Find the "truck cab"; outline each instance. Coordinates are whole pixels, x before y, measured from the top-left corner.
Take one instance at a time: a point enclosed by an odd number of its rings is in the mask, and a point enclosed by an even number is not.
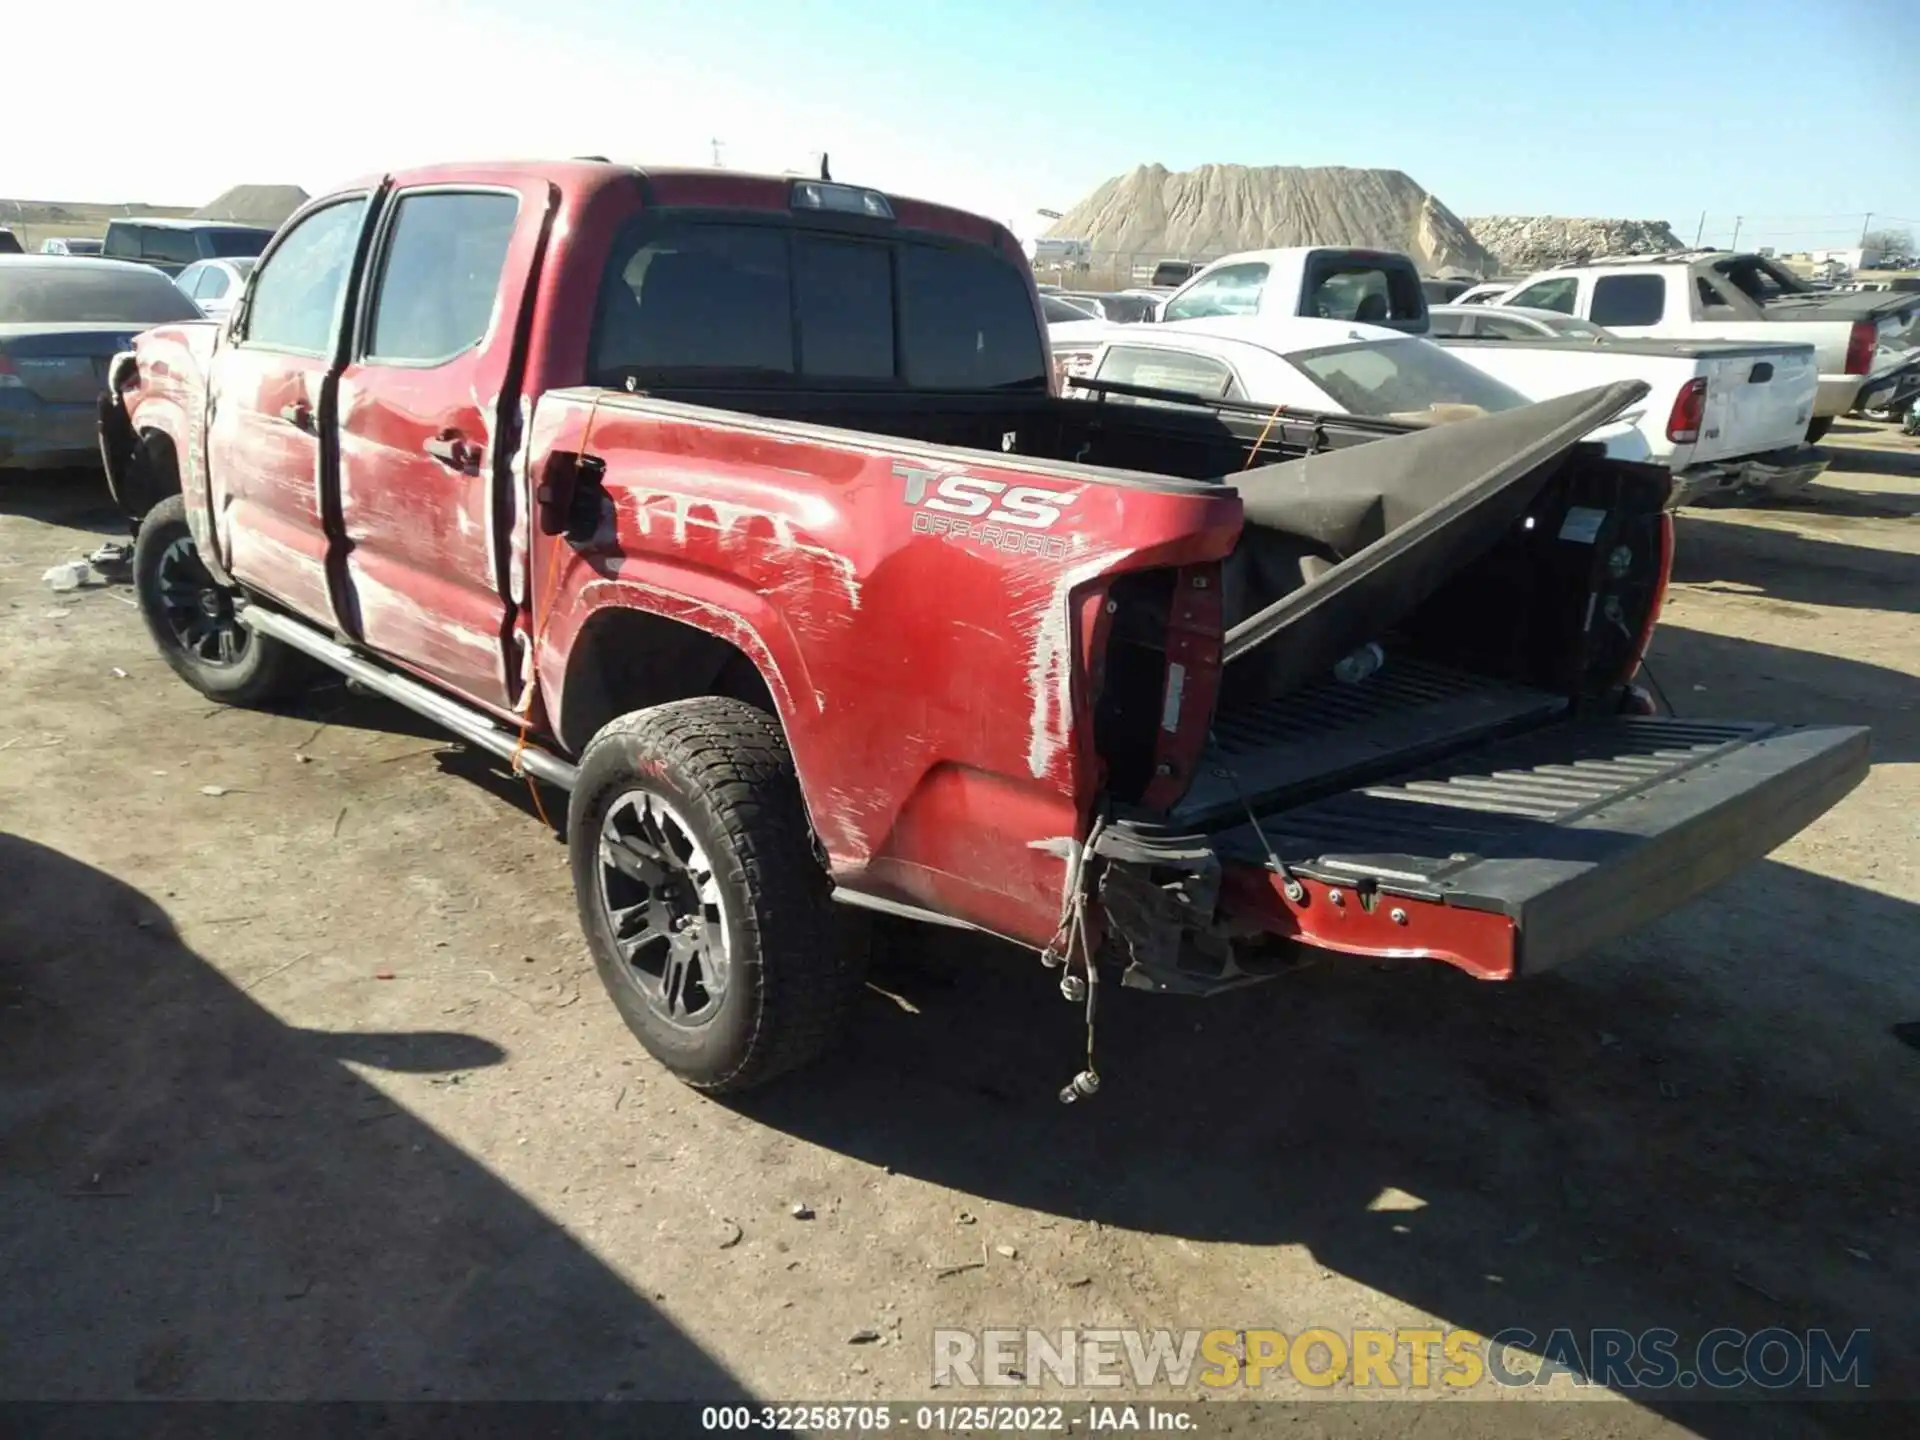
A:
[[[1160,321],[1194,320],[1229,315],[1287,316],[1343,320],[1382,326],[1413,334],[1425,334],[1429,325],[1427,300],[1419,272],[1408,257],[1396,252],[1334,247],[1296,247],[1238,253],[1209,263],[1163,302],[1156,317]]]

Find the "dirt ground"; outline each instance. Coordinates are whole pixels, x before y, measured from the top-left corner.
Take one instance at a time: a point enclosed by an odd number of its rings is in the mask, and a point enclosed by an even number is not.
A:
[[[0,1397],[926,1399],[935,1326],[1472,1327],[1871,1328],[1878,1393],[1920,1395],[1920,1189],[1915,1184],[1920,1058],[1891,1028],[1920,1018],[1920,444],[1860,425],[1836,433],[1836,469],[1792,506],[1684,515],[1676,583],[1651,669],[1680,714],[1872,724],[1878,753],[1867,783],[1771,858],[1656,926],[1563,971],[1504,988],[1446,972],[1328,961],[1268,988],[1208,1003],[1110,993],[1101,1015],[1102,1094],[1067,1108],[1054,1095],[1079,1065],[1077,1019],[1032,958],[940,933],[894,949],[837,1056],[772,1093],[728,1106],[681,1089],[642,1053],[604,1002],[577,934],[563,848],[515,784],[389,705],[333,687],[287,715],[220,710],[164,670],[122,585],[55,596],[40,574],[115,532],[97,477],[0,478],[0,1091]],[[1797,1412],[1632,1401],[1557,1409],[1558,1428],[1582,1435],[1892,1434],[1861,1405]],[[1292,1433],[1453,1435],[1484,1428],[1486,1387],[1454,1405],[1325,1407]]]

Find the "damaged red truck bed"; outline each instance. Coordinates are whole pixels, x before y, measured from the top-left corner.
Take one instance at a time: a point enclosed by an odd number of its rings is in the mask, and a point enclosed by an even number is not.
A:
[[[443,167],[375,178],[313,202],[281,229],[228,322],[159,328],[114,362],[100,424],[110,481],[138,527],[135,580],[154,641],[180,675],[218,700],[269,704],[326,667],[351,676],[563,791],[581,921],[607,989],[642,1042],[687,1082],[716,1091],[762,1083],[821,1049],[858,980],[867,910],[990,931],[1041,951],[1084,984],[1108,967],[1143,988],[1207,994],[1275,973],[1300,943],[1360,955],[1430,956],[1487,979],[1538,970],[1674,907],[1804,827],[1866,773],[1866,731],[1656,717],[1629,685],[1656,619],[1671,557],[1663,472],[1610,461],[1579,438],[1640,398],[1625,385],[1425,430],[1114,393],[1091,405],[1056,396],[1032,277],[1005,229],[964,213],[828,182],[581,163]]]

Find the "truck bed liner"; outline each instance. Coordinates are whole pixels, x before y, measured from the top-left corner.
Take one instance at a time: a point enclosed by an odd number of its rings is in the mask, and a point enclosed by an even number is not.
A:
[[[1329,679],[1294,693],[1224,711],[1215,719],[1213,737],[1195,781],[1175,815],[1180,821],[1201,822],[1211,815],[1241,814],[1241,796],[1263,801],[1310,785],[1318,789],[1355,781],[1369,771],[1377,775],[1512,728],[1549,719],[1567,708],[1564,696],[1425,662],[1394,657],[1386,667],[1356,684]]]
[[[1539,969],[1673,908],[1795,834],[1858,783],[1868,769],[1868,731],[1857,727],[1785,727],[1759,722],[1612,717],[1573,720],[1498,742],[1261,818],[1261,830],[1282,864],[1312,879],[1513,916],[1526,968]],[[1268,856],[1260,834],[1246,823],[1213,838],[1224,861],[1265,865]]]

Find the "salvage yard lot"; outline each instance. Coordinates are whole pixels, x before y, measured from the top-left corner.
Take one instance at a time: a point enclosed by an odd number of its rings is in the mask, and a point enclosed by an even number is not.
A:
[[[1678,713],[1873,725],[1875,771],[1848,800],[1761,864],[1662,922],[1564,971],[1513,987],[1481,986],[1435,966],[1392,970],[1328,958],[1275,986],[1203,1003],[1120,994],[1102,1003],[1099,1098],[1067,1109],[1053,1096],[1079,1066],[1078,1018],[1033,959],[944,934],[916,936],[877,971],[848,1042],[827,1064],[732,1107],[687,1092],[644,1056],[603,999],[576,928],[565,851],[517,783],[387,704],[332,686],[284,715],[218,709],[175,680],[153,652],[124,585],[55,596],[40,573],[115,534],[97,476],[0,479],[0,798],[0,1396],[924,1398],[935,1326],[1460,1327],[1872,1328],[1877,1389],[1920,1393],[1912,1129],[1920,1059],[1891,1029],[1920,1017],[1919,445],[1865,425],[1840,427],[1837,467],[1793,506],[1683,515],[1675,586],[1650,663]],[[1684,1419],[1705,1435],[1770,1434],[1766,1422],[1724,1407]],[[1614,1435],[1671,1429],[1655,1409],[1564,1422]],[[1872,1418],[1837,1406],[1811,1432],[1874,1433]]]

